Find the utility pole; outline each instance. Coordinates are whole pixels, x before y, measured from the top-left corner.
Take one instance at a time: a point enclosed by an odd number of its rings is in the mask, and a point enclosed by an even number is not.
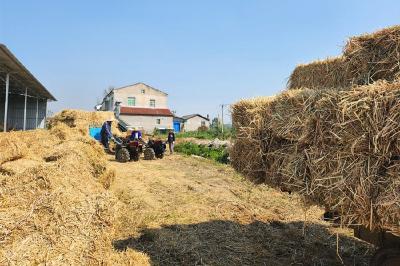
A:
[[[221,126],[222,132],[222,136],[224,133],[224,108],[225,106],[229,106],[231,104],[221,104],[221,122],[222,126],[221,124],[222,128]]]
[[[222,113],[221,118],[221,122],[222,126],[221,124],[222,136],[224,133],[224,104],[221,104],[221,113]]]

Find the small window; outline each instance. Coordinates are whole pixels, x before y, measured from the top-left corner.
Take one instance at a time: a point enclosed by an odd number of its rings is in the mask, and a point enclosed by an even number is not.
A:
[[[155,107],[155,101],[156,100],[152,99],[150,101],[150,107]]]
[[[160,125],[161,123],[161,119],[156,119],[156,124]]]
[[[202,127],[206,126],[206,122],[205,121],[201,121],[201,125]]]
[[[134,97],[128,97],[128,106],[135,106],[136,104],[136,98]]]
[[[141,89],[141,93],[144,94],[145,94],[145,89]]]

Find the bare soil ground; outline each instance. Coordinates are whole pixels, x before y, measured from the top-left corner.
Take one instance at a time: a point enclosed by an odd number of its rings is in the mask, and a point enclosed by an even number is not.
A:
[[[133,162],[125,164],[116,163],[110,155],[110,162],[116,169],[117,175],[111,189],[124,204],[123,210],[119,216],[119,223],[113,244],[115,249],[121,252],[128,252],[138,259],[137,264],[172,265],[342,265],[367,265],[374,247],[352,237],[350,230],[338,228],[321,220],[323,210],[316,206],[305,209],[300,198],[296,195],[290,195],[262,185],[254,185],[239,175],[229,166],[217,164],[205,159],[172,155],[161,160]]]

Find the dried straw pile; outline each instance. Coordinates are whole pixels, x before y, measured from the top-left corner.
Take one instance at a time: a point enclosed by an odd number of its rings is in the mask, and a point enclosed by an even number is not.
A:
[[[84,135],[88,135],[89,126],[101,127],[104,122],[109,119],[114,119],[114,112],[95,112],[76,110],[64,110],[59,113],[50,119],[48,124],[49,128],[53,128],[59,126],[65,126],[70,127],[71,131],[75,131],[79,132]],[[120,133],[117,127],[117,123],[113,123],[113,133]]]
[[[327,89],[346,90],[355,85],[367,85],[379,80],[393,81],[400,77],[400,54],[399,50],[400,42],[400,26],[394,26],[373,33],[352,37],[347,41],[341,56],[311,63],[297,66],[291,74],[287,85],[288,89],[304,88],[319,89]]]
[[[399,77],[400,77],[400,53],[399,49],[400,43],[400,25],[390,27],[370,34],[366,34],[350,38],[347,43],[344,49],[344,55],[347,59],[350,74],[355,84],[363,85],[364,84],[369,84],[381,79],[385,80],[392,81]]]
[[[340,56],[333,58],[329,58],[325,60],[318,60],[307,64],[303,64],[299,65],[294,69],[289,78],[287,86],[290,89],[306,88],[315,89],[346,89],[351,86],[348,69],[348,64],[344,56]]]
[[[313,201],[342,214],[344,223],[361,223],[372,228],[381,227],[400,228],[400,178],[398,172],[400,164],[400,146],[398,136],[400,129],[400,82],[395,83],[379,82],[372,85],[360,87],[351,91],[325,91],[301,90],[285,92],[266,104],[254,105],[254,100],[240,101],[232,107],[234,126],[239,134],[231,151],[235,159],[231,162],[238,171],[248,174],[252,165],[246,162],[254,162],[254,154],[261,158],[262,170],[258,169],[258,178],[264,175],[263,181],[271,185],[287,190],[296,191]],[[257,138],[250,132],[259,132]],[[253,106],[251,112],[247,111],[248,106]],[[245,152],[243,143],[247,143]]]
[[[115,215],[120,207],[119,203],[107,189],[110,185],[115,175],[114,170],[107,167],[107,160],[101,146],[94,140],[70,128],[73,124],[59,122],[49,130],[41,130],[26,132],[0,133],[0,147],[2,151],[0,159],[0,264],[18,265],[23,264],[117,264],[133,262],[133,258],[127,253],[115,253],[111,245],[116,221]],[[54,121],[61,121],[60,117],[56,116]],[[78,125],[84,127],[83,123]]]

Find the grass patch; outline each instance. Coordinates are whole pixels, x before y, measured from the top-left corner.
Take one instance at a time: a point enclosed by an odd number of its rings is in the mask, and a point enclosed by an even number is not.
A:
[[[194,131],[175,133],[176,138],[190,138],[203,139],[212,140],[216,138],[224,140],[225,139],[231,138],[233,133],[231,128],[226,128],[223,134],[220,129],[211,129],[203,131],[202,130]],[[167,138],[167,134],[161,134],[155,130],[154,135],[155,135],[160,138],[165,139]]]
[[[210,159],[220,163],[227,164],[229,161],[228,156],[229,158],[229,154],[226,149],[222,147],[220,148],[208,147],[204,145],[200,145],[190,142],[185,142],[183,143],[177,144],[175,147],[175,151],[181,153],[188,155],[195,155]]]

